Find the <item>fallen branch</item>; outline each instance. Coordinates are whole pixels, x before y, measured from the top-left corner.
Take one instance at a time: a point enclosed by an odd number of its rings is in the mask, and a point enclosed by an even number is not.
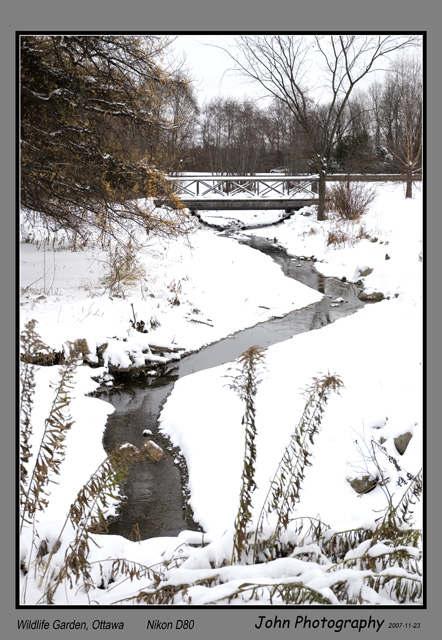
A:
[[[201,321],[202,320],[197,320],[193,318],[189,318],[188,320],[192,322],[193,322],[206,325],[211,327],[215,326],[214,325],[207,322]]]
[[[185,351],[185,348],[181,347],[169,347],[158,345],[149,345],[150,349],[152,353],[164,353],[162,352],[171,353],[176,353],[181,351]]]

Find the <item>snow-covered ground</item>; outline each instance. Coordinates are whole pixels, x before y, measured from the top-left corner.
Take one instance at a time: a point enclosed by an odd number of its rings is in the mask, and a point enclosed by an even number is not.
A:
[[[337,373],[346,387],[330,399],[312,453],[295,516],[319,518],[335,530],[370,526],[387,505],[382,485],[360,497],[347,480],[375,471],[366,453],[372,437],[383,442],[387,454],[379,460],[391,494],[398,499],[405,489],[396,487],[398,472],[388,455],[397,459],[403,471],[414,476],[422,466],[422,331],[422,198],[418,187],[412,200],[405,200],[402,184],[376,185],[377,197],[359,224],[348,224],[345,246],[327,246],[327,233],[337,225],[333,220],[318,223],[312,209],[304,209],[279,225],[242,232],[274,238],[296,256],[315,256],[318,271],[352,281],[362,280],[366,292],[382,292],[385,299],[333,324],[270,347],[265,354],[265,366],[257,396],[257,469],[254,505],[259,511],[277,463],[304,409],[302,390],[317,374]],[[38,535],[54,541],[78,490],[104,457],[101,440],[111,405],[86,395],[99,385],[92,377],[105,377],[108,365],[142,364],[151,357],[149,346],[162,345],[192,351],[245,327],[317,301],[321,295],[285,277],[271,259],[209,229],[199,227],[188,240],[157,241],[146,248],[141,257],[142,278],[123,289],[124,297],[110,293],[102,281],[109,264],[109,253],[90,246],[76,252],[58,245],[29,242],[25,231],[21,248],[21,326],[36,318],[36,330],[48,346],[59,351],[67,340],[85,339],[92,353],[105,342],[104,366],[94,370],[84,365],[77,368],[70,411],[75,422],[67,437],[67,452],[58,485],[52,485],[48,509],[38,517]],[[99,546],[90,551],[93,559],[123,557],[150,566],[172,557],[187,561],[167,574],[167,585],[193,581],[222,573],[223,579],[214,589],[196,585],[191,590],[193,604],[205,604],[232,593],[243,580],[270,583],[304,575],[303,582],[334,602],[330,579],[321,569],[295,557],[278,560],[265,565],[221,567],[222,559],[231,557],[231,533],[237,509],[244,446],[243,407],[238,397],[225,385],[231,363],[179,379],[161,414],[161,428],[182,450],[189,469],[190,500],[197,522],[203,527],[208,548],[193,548],[201,542],[201,534],[184,532],[176,538],[159,538],[136,543],[114,536],[95,536]],[[111,603],[135,593],[146,584],[142,581],[135,584],[125,581],[91,592],[58,590],[56,603]],[[50,406],[58,367],[36,367],[37,385],[32,420],[36,448]],[[29,574],[26,580],[26,603],[37,602],[43,593]],[[403,456],[396,451],[394,439],[407,432],[413,435]],[[129,321],[135,316],[154,326],[145,334],[135,331]],[[256,212],[234,212],[242,226],[254,225]],[[66,530],[53,561],[60,564],[70,535]],[[24,531],[23,560],[30,551],[31,530]],[[420,505],[415,505],[415,527],[423,526]],[[390,603],[387,597],[371,595],[371,602]],[[355,239],[363,223],[366,238]]]

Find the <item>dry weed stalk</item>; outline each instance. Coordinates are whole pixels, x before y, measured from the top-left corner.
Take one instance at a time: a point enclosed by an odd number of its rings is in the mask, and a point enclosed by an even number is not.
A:
[[[252,493],[256,487],[255,478],[256,446],[255,442],[256,434],[255,417],[256,419],[255,399],[259,382],[259,370],[262,365],[264,358],[263,350],[256,346],[252,346],[238,358],[238,373],[233,377],[229,387],[237,393],[241,400],[245,402],[245,411],[242,422],[245,426],[245,439],[243,465],[238,513],[235,521],[232,557],[232,563],[241,561],[243,554],[247,555],[249,548],[248,530],[252,517]]]
[[[263,553],[267,559],[274,559],[276,552],[276,548],[280,540],[282,532],[286,530],[291,520],[291,515],[294,507],[299,500],[301,487],[304,476],[305,468],[311,464],[309,460],[310,454],[309,447],[314,441],[314,437],[319,431],[326,405],[331,393],[338,393],[343,386],[341,379],[336,375],[328,374],[320,378],[313,378],[312,382],[304,391],[306,402],[302,416],[284,451],[272,480],[257,522],[254,545],[255,561],[259,561],[259,556]],[[266,541],[260,541],[259,536],[263,534],[264,518],[272,513],[276,513],[276,523],[272,537]]]
[[[50,350],[41,340],[35,330],[35,321],[31,320],[20,337],[24,348],[22,358],[24,362],[21,378],[22,385],[20,418],[21,426],[21,489],[20,502],[21,506],[20,523],[20,532],[25,523],[29,524],[34,522],[37,512],[44,510],[48,503],[48,486],[52,476],[59,475],[64,456],[66,435],[73,423],[69,411],[69,406],[71,399],[72,382],[79,356],[77,348],[73,344],[68,344],[69,354],[60,368],[59,379],[49,413],[44,424],[44,430],[31,472],[26,469],[31,459],[29,440],[32,432],[31,419],[32,400],[34,385],[34,373],[32,367],[29,363],[36,354],[46,353]]]

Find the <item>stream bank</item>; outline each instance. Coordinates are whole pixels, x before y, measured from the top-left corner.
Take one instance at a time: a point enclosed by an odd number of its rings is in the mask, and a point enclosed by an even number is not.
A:
[[[198,529],[188,504],[187,467],[183,457],[158,430],[158,418],[162,407],[178,378],[233,361],[253,344],[265,349],[272,345],[289,339],[297,334],[318,329],[355,312],[365,304],[358,297],[360,291],[355,285],[321,275],[315,268],[313,260],[302,259],[291,256],[282,248],[263,238],[255,237],[239,237],[238,241],[271,256],[283,269],[284,274],[318,291],[324,295],[320,301],[305,308],[293,311],[280,318],[275,318],[241,331],[170,364],[160,377],[142,382],[127,382],[123,388],[111,391],[106,399],[115,407],[115,412],[109,417],[103,441],[106,451],[110,451],[118,442],[127,441],[140,448],[146,435],[164,449],[166,455],[158,462],[148,460],[136,464],[130,469],[129,476],[122,490],[126,497],[120,507],[118,516],[109,525],[109,533],[133,539],[143,539],[162,536],[175,536],[184,529]]]

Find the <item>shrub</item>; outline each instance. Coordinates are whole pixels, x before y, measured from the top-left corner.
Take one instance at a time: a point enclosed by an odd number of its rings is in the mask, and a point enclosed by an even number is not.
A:
[[[124,298],[126,289],[134,285],[142,279],[146,274],[144,266],[140,263],[137,253],[137,249],[130,240],[124,245],[109,249],[109,256],[106,265],[106,274],[102,277],[101,281],[111,295]]]
[[[358,220],[367,211],[369,206],[375,200],[376,195],[372,187],[359,183],[351,183],[348,181],[344,181],[333,184],[327,189],[327,198],[330,210],[335,212],[339,215],[340,219],[349,220]]]

